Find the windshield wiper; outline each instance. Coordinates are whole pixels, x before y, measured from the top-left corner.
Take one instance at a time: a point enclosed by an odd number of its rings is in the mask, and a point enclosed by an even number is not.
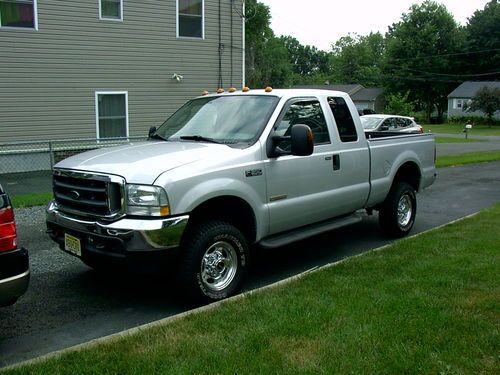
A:
[[[211,138],[198,135],[188,135],[186,136],[180,136],[180,139],[185,140],[192,140],[198,142],[207,142],[219,144],[223,143],[219,141]]]
[[[157,139],[165,141],[167,141],[167,139],[163,137],[156,133],[149,135],[149,139]]]

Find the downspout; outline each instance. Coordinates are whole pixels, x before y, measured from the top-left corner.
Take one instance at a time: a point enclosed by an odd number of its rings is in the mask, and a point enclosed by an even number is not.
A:
[[[233,28],[233,1],[235,0],[230,0],[230,51],[230,87],[233,87],[233,49],[234,45]]]
[[[222,88],[223,87],[222,76],[222,56],[224,45],[223,47],[222,40],[222,25],[221,4],[221,0],[219,0],[218,3],[219,8],[218,11],[218,54],[219,58],[218,77],[218,88]]]
[[[246,42],[245,37],[245,18],[243,15],[242,20],[242,55],[243,53],[242,60],[242,87],[246,86],[245,79],[246,81]],[[242,14],[245,15],[245,0],[243,0],[242,3]]]

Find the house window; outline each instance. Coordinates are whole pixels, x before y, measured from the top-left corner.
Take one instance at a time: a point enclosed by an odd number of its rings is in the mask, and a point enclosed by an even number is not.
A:
[[[464,99],[454,99],[454,109],[459,109],[463,110],[465,102],[468,100]]]
[[[99,8],[100,14],[100,19],[112,20],[116,20],[120,21],[123,20],[123,0],[100,0]]]
[[[96,92],[96,112],[97,138],[113,138],[128,137],[128,92]]]
[[[204,38],[204,0],[177,0],[177,37]]]
[[[36,29],[38,28],[37,21],[37,5],[36,0],[0,0],[0,27],[6,27],[27,28]]]

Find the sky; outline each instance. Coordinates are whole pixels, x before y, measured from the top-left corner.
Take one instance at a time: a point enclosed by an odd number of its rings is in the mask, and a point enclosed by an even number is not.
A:
[[[271,15],[271,26],[276,36],[289,35],[295,37],[301,44],[314,46],[325,51],[329,51],[331,44],[350,33],[356,33],[360,35],[366,35],[372,32],[380,32],[385,35],[389,26],[400,21],[403,13],[407,13],[412,4],[421,4],[424,0],[284,0],[257,0],[270,7]],[[476,10],[482,10],[489,0],[433,0],[438,3],[443,4],[459,24],[466,25],[467,18],[471,17]]]

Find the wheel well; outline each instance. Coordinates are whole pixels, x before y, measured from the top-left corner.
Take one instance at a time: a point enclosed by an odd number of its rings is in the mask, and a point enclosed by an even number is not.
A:
[[[396,182],[405,182],[412,186],[415,191],[418,191],[420,186],[421,174],[420,170],[416,163],[412,162],[407,162],[400,167],[394,178],[393,184]]]
[[[247,202],[240,198],[232,196],[220,196],[222,197],[213,198],[199,205],[191,212],[188,227],[203,221],[212,220],[221,220],[231,224],[238,228],[251,245],[255,241],[256,235],[256,221],[254,213],[251,207]]]

